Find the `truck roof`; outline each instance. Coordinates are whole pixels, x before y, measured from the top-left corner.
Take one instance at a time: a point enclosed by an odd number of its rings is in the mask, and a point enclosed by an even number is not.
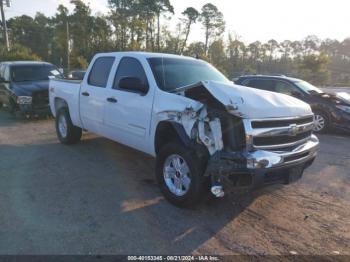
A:
[[[165,58],[174,58],[191,59],[195,60],[197,59],[192,57],[186,56],[172,54],[160,53],[147,52],[139,51],[125,51],[123,52],[118,52],[100,53],[96,54],[99,55],[115,55],[122,54],[126,56],[130,55],[135,56],[150,58],[158,58],[156,57]]]
[[[14,65],[51,65],[51,63],[40,61],[4,61],[2,62],[1,63],[1,64]]]
[[[297,82],[302,80],[297,78],[291,77],[290,77],[282,75],[262,75],[256,74],[258,75],[244,75],[237,78],[237,80],[243,80],[253,78],[258,78],[262,79],[262,78],[267,79],[271,79],[288,80],[293,82]]]

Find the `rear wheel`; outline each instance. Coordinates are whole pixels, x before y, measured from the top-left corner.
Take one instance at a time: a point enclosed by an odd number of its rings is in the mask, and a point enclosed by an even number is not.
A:
[[[315,111],[314,114],[314,127],[313,131],[316,133],[322,133],[326,132],[329,128],[329,120],[328,115],[321,111]]]
[[[82,129],[73,125],[67,108],[62,108],[57,112],[56,119],[56,130],[57,136],[61,143],[66,144],[73,144],[79,142],[81,138],[82,134]]]
[[[208,178],[203,176],[204,170],[203,164],[196,156],[193,151],[185,147],[179,143],[171,143],[164,146],[157,155],[156,166],[156,177],[162,192],[166,199],[173,204],[180,207],[192,207],[198,204],[202,200],[204,200],[209,192],[208,182]]]

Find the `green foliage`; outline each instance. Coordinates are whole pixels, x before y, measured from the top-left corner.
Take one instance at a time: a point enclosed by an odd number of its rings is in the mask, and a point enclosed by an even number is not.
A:
[[[88,66],[88,61],[82,56],[74,56],[72,60],[71,61],[71,68],[80,69],[86,69]]]
[[[209,60],[207,56],[206,57],[205,47],[204,43],[200,42],[195,42],[190,44],[184,54],[187,56],[196,57],[205,60]]]
[[[225,52],[224,42],[221,38],[220,40],[215,41],[211,44],[209,49],[208,51],[209,61],[218,69],[219,69],[222,73],[227,75],[228,72],[226,70],[226,64],[227,58]]]
[[[50,29],[49,20],[51,20],[41,13],[37,13],[35,18],[30,17],[25,15],[18,17],[9,19],[8,23],[8,27],[11,29],[10,34],[11,42],[22,45],[27,47],[39,56],[45,59],[49,59],[49,48],[48,41],[52,36],[52,30]]]
[[[34,60],[42,59],[53,63],[60,67],[69,68],[85,68],[94,54],[100,52],[132,50],[143,51],[153,51],[187,55],[200,58],[212,63],[230,78],[240,75],[256,73],[263,74],[283,74],[303,78],[317,84],[325,84],[329,83],[341,85],[348,83],[350,78],[350,38],[341,42],[336,40],[329,39],[321,40],[314,36],[309,36],[301,41],[293,41],[287,40],[280,42],[272,39],[264,43],[257,41],[250,43],[243,42],[236,36],[229,34],[227,39],[223,37],[225,23],[223,15],[217,7],[210,3],[204,5],[199,12],[193,7],[186,8],[182,13],[175,30],[170,31],[163,21],[175,12],[170,0],[108,0],[110,11],[107,16],[99,15],[94,15],[87,1],[77,0],[70,0],[74,8],[71,12],[63,5],[59,6],[55,15],[50,18],[38,12],[34,17],[24,16],[14,17],[8,20],[10,42],[14,45],[9,53],[1,46],[1,60],[27,59]],[[196,22],[201,22],[204,39],[191,43],[187,43],[193,27]]]
[[[181,21],[185,23],[186,30],[185,34],[185,38],[182,45],[180,53],[182,54],[186,46],[191,27],[195,22],[196,24],[198,17],[199,19],[200,14],[196,9],[192,7],[187,7],[182,13],[183,17],[184,16],[186,17]]]
[[[328,81],[329,76],[329,72],[327,67],[329,63],[329,58],[324,54],[317,55],[315,54],[310,54],[312,55],[307,55],[303,57],[298,66],[300,76],[304,79],[311,82],[315,84],[322,85],[326,84]]]
[[[30,60],[41,61],[40,57],[35,54],[32,53],[30,49],[20,45],[17,44],[12,46],[10,51],[7,51],[7,48],[3,45],[0,46],[0,61],[19,61],[17,60],[24,61]]]
[[[206,53],[207,53],[209,45],[210,42],[213,37],[217,37],[219,36],[224,32],[225,28],[225,22],[222,14],[214,4],[208,3],[208,4],[203,5],[200,19],[202,23],[205,30],[205,49]]]

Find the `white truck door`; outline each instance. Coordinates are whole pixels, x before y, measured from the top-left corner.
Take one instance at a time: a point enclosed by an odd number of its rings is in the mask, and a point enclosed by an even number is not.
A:
[[[142,151],[147,151],[148,141],[147,135],[148,135],[150,126],[153,101],[153,93],[148,80],[141,61],[133,57],[123,57],[120,61],[117,68],[112,87],[107,89],[108,94],[105,115],[105,125],[108,137],[121,143]],[[132,86],[133,80],[135,84],[141,84],[146,88],[141,93]],[[120,84],[122,80],[127,78],[129,79],[129,87],[131,82],[131,88],[129,88]]]
[[[100,56],[102,57],[97,57],[93,63],[92,67],[88,70],[89,74],[83,81],[80,92],[80,114],[83,127],[89,131],[102,135],[104,130],[103,127],[104,117],[104,113],[106,101],[107,94],[106,93],[106,89],[111,69],[115,60],[115,57],[109,56]]]

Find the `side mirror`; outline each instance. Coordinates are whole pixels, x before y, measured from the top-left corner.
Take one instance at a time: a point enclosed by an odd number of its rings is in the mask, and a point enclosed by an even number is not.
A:
[[[119,80],[119,88],[122,89],[134,92],[139,93],[142,95],[148,94],[147,93],[150,87],[146,84],[143,84],[141,80],[139,78],[133,77],[125,77]]]

